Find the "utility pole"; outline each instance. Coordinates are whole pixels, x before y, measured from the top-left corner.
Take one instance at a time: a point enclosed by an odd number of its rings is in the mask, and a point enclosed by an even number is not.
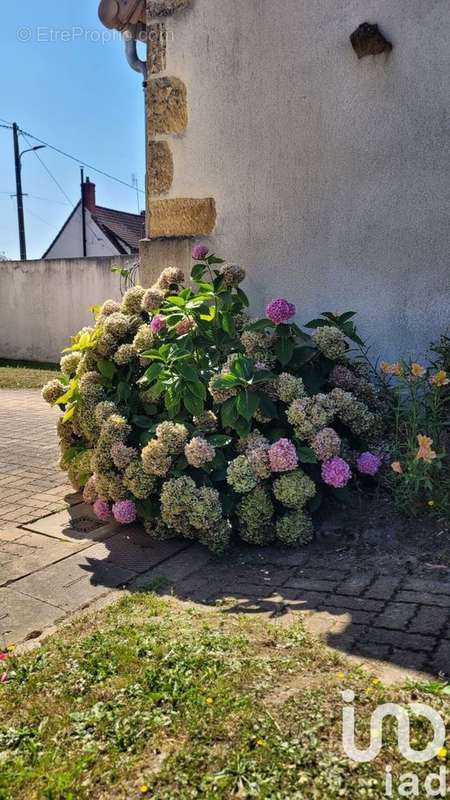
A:
[[[21,171],[21,160],[19,147],[18,128],[17,123],[13,123],[14,153],[15,166],[16,184],[18,223],[20,246],[20,256],[21,260],[26,260],[27,256],[26,248],[25,225],[24,218],[23,197]]]
[[[82,222],[82,237],[83,257],[87,257],[87,250],[86,227],[86,201],[85,190],[84,169],[80,167],[81,185],[81,200]]]

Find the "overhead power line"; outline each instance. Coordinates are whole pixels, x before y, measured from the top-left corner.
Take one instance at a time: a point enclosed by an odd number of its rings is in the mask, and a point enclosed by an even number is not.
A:
[[[18,128],[19,132],[25,137],[28,137],[63,156],[105,177],[131,189],[136,192],[136,186],[105,171],[95,167],[82,159],[80,159],[42,140],[30,133]],[[0,122],[6,123],[0,126],[2,128],[12,129],[12,124],[7,121],[0,118]],[[141,194],[145,194],[144,190],[140,189],[137,189]]]
[[[37,151],[33,151],[36,157],[49,176],[61,192],[71,206],[75,205],[59,182],[57,180],[45,163]],[[21,132],[27,144],[31,147],[31,143],[27,135]]]
[[[19,129],[19,132],[28,137],[63,156],[105,177],[129,188],[136,192],[136,186],[95,167],[83,160],[73,156],[60,149],[29,133]],[[138,191],[144,194],[144,190],[138,189]]]

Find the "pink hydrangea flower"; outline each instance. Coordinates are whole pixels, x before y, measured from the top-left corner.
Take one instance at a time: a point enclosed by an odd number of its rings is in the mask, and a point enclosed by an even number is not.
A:
[[[193,247],[192,252],[192,258],[198,261],[203,260],[208,253],[210,249],[204,244],[198,244]]]
[[[126,500],[122,501],[119,501],[114,504],[112,510],[115,520],[119,523],[124,525],[129,524],[135,521],[137,516],[135,503],[131,500]]]
[[[358,457],[357,462],[357,468],[360,473],[366,475],[375,476],[378,472],[382,464],[382,460],[376,455],[370,452],[364,452]]]
[[[0,661],[4,661],[8,659],[8,653],[4,652],[0,652]]]
[[[184,335],[188,333],[194,327],[195,323],[194,319],[188,316],[181,320],[176,326],[176,330],[179,335]]]
[[[167,325],[165,317],[161,315],[156,315],[152,320],[150,326],[152,333],[156,335],[160,333]]]
[[[269,458],[271,470],[274,472],[283,472],[292,470],[296,468],[298,464],[298,458],[295,446],[291,441],[285,438],[283,438],[272,444],[269,450]]]
[[[347,462],[338,456],[336,456],[323,463],[321,471],[323,481],[327,484],[335,488],[342,488],[346,486],[352,477],[351,469]]]
[[[95,502],[93,506],[93,510],[96,516],[101,520],[107,522],[112,518],[112,514],[111,510],[110,505],[107,500],[102,498],[98,498]]]
[[[290,318],[294,316],[296,312],[296,306],[285,299],[281,298],[278,298],[269,303],[266,308],[266,316],[276,325],[287,322]]]

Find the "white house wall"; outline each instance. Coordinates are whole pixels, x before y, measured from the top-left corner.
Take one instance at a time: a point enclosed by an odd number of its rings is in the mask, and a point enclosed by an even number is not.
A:
[[[80,204],[57,240],[47,254],[45,259],[66,258],[78,258],[83,256],[82,210]],[[86,217],[86,248],[88,257],[94,257],[111,256],[117,254],[117,250],[94,221],[90,212],[86,209],[85,213]]]

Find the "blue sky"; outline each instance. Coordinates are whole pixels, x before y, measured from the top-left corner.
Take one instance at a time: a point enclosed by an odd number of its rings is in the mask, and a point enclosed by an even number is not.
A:
[[[3,9],[0,31],[0,117],[9,122],[16,121],[22,129],[83,160],[130,183],[132,174],[137,174],[141,189],[144,185],[145,155],[143,96],[140,76],[127,65],[120,36],[103,28],[97,17],[98,0],[19,0]],[[28,258],[40,258],[72,209],[32,152],[23,157],[23,192],[31,195],[25,201]],[[12,132],[0,128],[0,252],[12,259],[19,257],[15,198],[10,197],[15,191]],[[47,149],[38,153],[74,204],[79,200],[80,171],[78,164]],[[97,202],[101,205],[137,212],[137,193],[87,169],[86,174],[97,184]],[[21,150],[29,146],[22,138]]]

